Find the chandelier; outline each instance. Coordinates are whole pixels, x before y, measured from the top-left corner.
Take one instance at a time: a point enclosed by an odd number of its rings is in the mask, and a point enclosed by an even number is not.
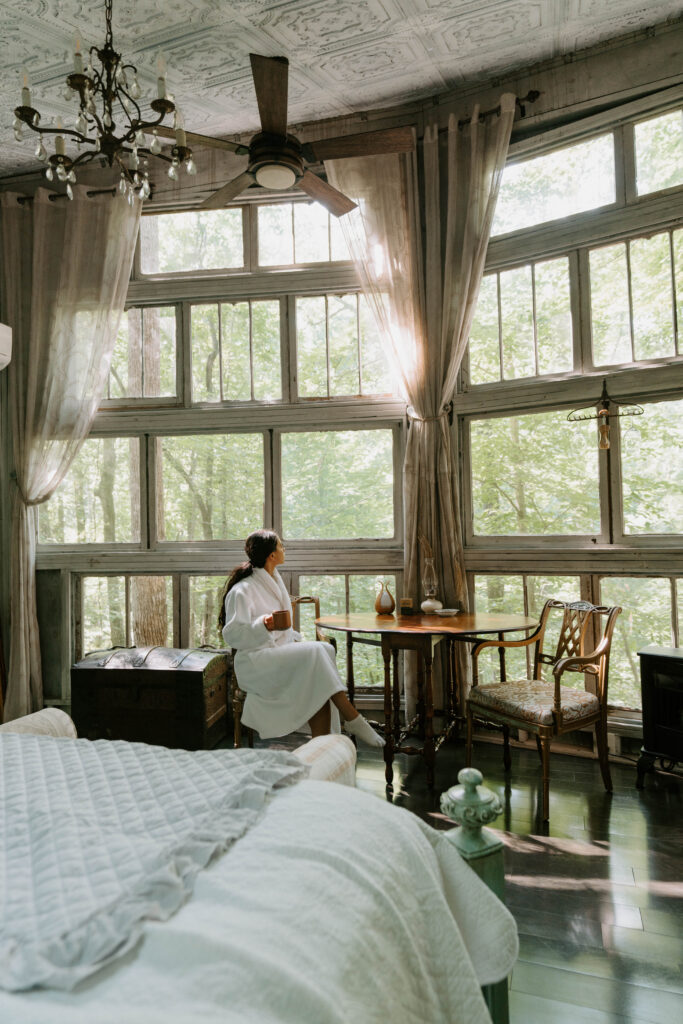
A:
[[[157,68],[157,96],[149,104],[157,119],[145,120],[138,103],[141,93],[136,66],[124,62],[113,46],[112,25],[112,0],[105,0],[106,35],[104,45],[90,47],[88,63],[84,64],[80,41],[76,41],[73,71],[66,76],[65,99],[77,98],[79,110],[75,129],[63,128],[60,117],[56,127],[41,127],[41,114],[32,106],[28,77],[25,73],[20,104],[15,110],[14,131],[17,141],[22,139],[24,125],[40,136],[35,151],[36,157],[47,164],[45,175],[48,180],[57,179],[66,183],[66,195],[73,200],[72,184],[76,183],[76,169],[99,157],[120,169],[119,191],[132,202],[136,196],[146,200],[151,194],[147,158],[151,155],[169,163],[168,176],[176,181],[181,165],[189,175],[197,173],[191,151],[187,146],[182,117],[167,93],[165,64],[160,56]],[[176,143],[168,155],[162,153],[156,128],[173,112]],[[66,139],[76,143],[77,155],[69,156],[66,152]],[[50,156],[45,145],[45,139],[54,136],[54,151]],[[144,133],[153,134],[152,142],[147,149]]]

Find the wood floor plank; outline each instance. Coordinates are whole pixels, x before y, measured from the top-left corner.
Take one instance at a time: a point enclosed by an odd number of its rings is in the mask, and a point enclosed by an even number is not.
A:
[[[510,991],[519,991],[583,1008],[588,1007],[625,1018],[636,1018],[654,1024],[668,1024],[680,1018],[683,1007],[683,997],[679,994],[659,990],[655,999],[652,992],[637,985],[626,983],[615,985],[611,979],[578,975],[570,970],[559,968],[549,968],[534,964],[520,963],[514,969]],[[576,1014],[575,1019],[584,1020],[582,1012]]]
[[[582,1007],[579,1016],[576,1005],[517,991],[510,991],[510,1024],[562,1024],[575,1024],[579,1021],[583,1024],[647,1024],[642,1018],[619,1015],[588,1007]]]

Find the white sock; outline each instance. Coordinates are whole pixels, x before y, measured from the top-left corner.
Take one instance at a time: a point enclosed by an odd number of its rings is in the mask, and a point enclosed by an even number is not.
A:
[[[344,722],[344,729],[349,733],[355,736],[371,747],[381,748],[385,745],[385,741],[372,727],[369,723],[362,715],[358,714],[356,718]]]

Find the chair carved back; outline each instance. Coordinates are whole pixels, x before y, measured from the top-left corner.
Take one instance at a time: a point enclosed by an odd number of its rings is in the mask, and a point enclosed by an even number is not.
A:
[[[588,664],[568,665],[565,670],[596,676],[596,693],[602,703],[606,698],[607,692],[609,657],[612,636],[617,617],[621,609],[593,605],[586,601],[566,602],[551,600],[546,602],[542,612],[536,653],[535,678],[540,678],[540,665],[545,664],[555,668],[558,662],[573,658],[592,658]],[[552,654],[545,654],[542,649],[546,623],[553,609],[562,609],[562,623],[556,647]]]

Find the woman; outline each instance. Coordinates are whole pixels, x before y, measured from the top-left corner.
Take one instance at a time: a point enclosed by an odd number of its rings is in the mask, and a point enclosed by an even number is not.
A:
[[[226,583],[218,623],[225,642],[235,652],[234,668],[239,686],[247,693],[242,716],[243,724],[258,731],[262,738],[281,736],[300,729],[307,721],[313,737],[340,731],[340,716],[343,721],[345,730],[371,746],[380,747],[385,743],[349,701],[335,665],[335,654],[331,644],[302,640],[301,635],[289,627],[285,629],[274,628],[273,611],[288,610],[291,624],[291,602],[277,568],[285,559],[285,550],[277,534],[270,530],[257,530],[246,539],[245,550],[249,560],[236,568]]]

